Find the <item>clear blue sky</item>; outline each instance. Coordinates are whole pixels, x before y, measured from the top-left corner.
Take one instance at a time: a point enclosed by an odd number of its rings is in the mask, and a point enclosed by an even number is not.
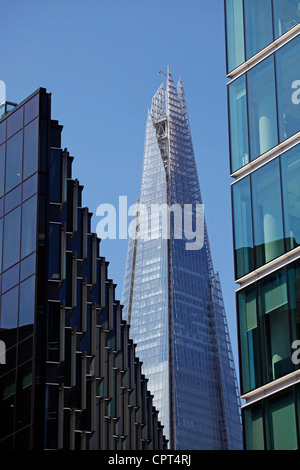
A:
[[[157,73],[169,65],[175,82],[182,76],[186,96],[191,128],[215,269],[219,270],[236,364],[237,364],[235,289],[233,266],[229,168],[223,0],[50,0],[1,0],[0,52],[0,78],[7,83],[7,100],[20,102],[39,87],[45,87],[52,95],[52,116],[64,126],[62,144],[74,156],[73,175],[85,187],[83,202],[93,213],[93,230],[97,229],[96,207],[104,202],[117,205],[119,195],[127,195],[129,205],[135,202],[140,188],[146,117],[153,95],[161,83],[163,76]],[[109,274],[118,285],[117,296],[121,296],[127,248],[127,240],[107,240],[102,243],[101,252],[110,261]]]

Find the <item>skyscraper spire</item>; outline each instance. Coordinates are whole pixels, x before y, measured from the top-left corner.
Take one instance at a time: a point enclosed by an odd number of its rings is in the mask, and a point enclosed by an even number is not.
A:
[[[195,219],[202,201],[183,88],[181,78],[176,89],[169,67],[167,68],[166,91],[162,84],[153,97],[151,109],[147,119],[140,204],[150,211],[154,205],[167,206],[173,214],[168,220],[169,236],[163,237],[163,213],[152,219],[150,238],[139,237],[129,242],[127,262],[123,290],[124,316],[130,320],[130,333],[137,346],[137,354],[143,363],[143,372],[149,380],[149,387],[154,396],[155,407],[160,411],[160,418],[165,427],[164,431],[172,449],[239,449],[242,445],[238,393],[226,320],[219,280],[213,269],[206,227],[203,220],[203,244],[193,245],[185,226],[187,219],[184,211],[187,205],[192,208],[193,222],[190,232],[195,236]],[[178,223],[180,219],[184,229],[184,235],[178,238]]]

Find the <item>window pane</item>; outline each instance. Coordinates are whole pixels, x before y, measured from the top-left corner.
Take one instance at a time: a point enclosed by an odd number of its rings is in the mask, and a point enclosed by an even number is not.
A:
[[[283,154],[281,158],[282,186],[284,213],[285,231],[285,235],[287,247],[287,251],[300,245],[300,187],[299,183],[300,179],[300,146],[298,145],[291,150]]]
[[[2,271],[2,258],[3,242],[3,218],[1,218],[0,221],[0,274]]]
[[[298,261],[289,266],[288,271],[289,300],[290,311],[291,317],[292,335],[291,344],[296,340],[298,341],[300,338],[300,262]],[[300,366],[296,362],[298,361],[294,361],[294,365],[298,369]]]
[[[235,251],[236,277],[239,278],[246,274],[254,269],[254,250],[253,246],[252,223],[251,198],[250,193],[250,178],[246,177],[232,186],[233,198],[234,233]]]
[[[34,253],[23,260],[22,260],[21,264],[20,281],[22,281],[32,274],[35,273],[36,267],[36,254]]]
[[[25,104],[25,125],[36,117],[39,113],[39,94],[37,94],[29,101]]]
[[[38,140],[39,121],[40,120],[36,119],[29,124],[29,125],[25,127],[24,132],[24,170],[23,179],[25,179],[38,170]]]
[[[16,207],[21,203],[21,184],[14,189],[5,195],[5,213],[7,213],[9,212]]]
[[[275,39],[279,37],[288,31],[300,22],[300,2],[297,0],[273,0],[274,22]]]
[[[246,450],[264,450],[264,443],[263,422],[263,418],[261,402],[246,408],[244,411],[245,437]]]
[[[238,294],[238,313],[239,327],[240,349],[241,359],[242,381],[242,393],[246,393],[255,388],[261,385],[259,362],[259,338],[257,316],[256,299],[255,286],[241,290]]]
[[[266,424],[266,432],[267,450],[295,450],[298,448],[297,443],[297,436],[294,397],[293,389],[278,395],[280,394],[274,394],[276,395],[265,400]]]
[[[36,228],[37,212],[36,195],[23,203],[22,208],[22,240],[21,257],[23,258],[28,255],[33,251],[36,250]]]
[[[24,201],[37,192],[38,184],[38,173],[35,173],[35,174],[25,181],[24,180],[23,187],[23,201]]]
[[[33,324],[34,320],[35,304],[35,276],[32,276],[20,284],[20,303],[19,322],[19,326],[23,326]]]
[[[7,192],[17,185],[22,182],[22,157],[23,135],[23,131],[21,131],[13,137],[7,141],[7,146],[6,169],[6,182],[5,191]]]
[[[14,264],[19,261],[20,253],[20,232],[21,212],[21,208],[19,207],[5,216],[4,221],[4,238],[3,261],[3,270],[5,270]]]
[[[23,124],[23,107],[21,107],[21,108],[14,112],[12,112],[7,119],[7,138],[11,137],[11,136],[22,128]]]
[[[261,63],[248,72],[248,95],[249,117],[250,148],[251,160],[256,158],[278,144],[276,99],[275,86],[274,60],[272,56]]]
[[[49,224],[49,247],[48,270],[48,277],[51,279],[60,279],[60,252],[61,230],[61,226],[57,224]]]
[[[4,193],[4,183],[5,165],[5,145],[1,145],[3,146],[0,146],[0,197],[2,197]]]
[[[17,328],[18,316],[18,295],[19,287],[17,286],[1,296],[1,316],[0,329],[13,329]]]
[[[258,283],[258,302],[262,343],[261,345],[262,351],[262,360],[264,383],[274,380],[292,371],[291,348],[291,342],[289,326],[288,309],[288,299],[286,278],[285,271],[280,271],[259,282]]]
[[[271,0],[244,0],[245,18],[246,53],[246,58],[248,59],[264,48],[273,41],[272,11]]]
[[[279,159],[276,159],[256,171],[252,175],[253,212],[254,239],[256,260],[256,266],[258,267],[268,262],[282,254],[284,250],[282,210],[279,166]]]
[[[275,55],[277,84],[278,113],[279,125],[279,134],[281,142],[300,131],[300,63],[299,59],[300,51],[300,38],[299,36],[277,51]]]
[[[6,139],[6,120],[5,120],[1,123],[0,124],[0,144],[2,144]]]
[[[244,48],[244,38],[243,15],[243,0],[226,0],[226,23],[227,45],[227,62],[228,72],[230,72],[238,66],[243,63],[245,59]]]
[[[2,277],[2,293],[3,293],[8,290],[12,287],[19,283],[19,264],[17,264],[11,268],[4,273]]]
[[[248,133],[247,105],[246,92],[246,85],[245,74],[229,85],[229,102],[230,136],[231,164],[231,172],[233,172],[245,165],[249,162]]]

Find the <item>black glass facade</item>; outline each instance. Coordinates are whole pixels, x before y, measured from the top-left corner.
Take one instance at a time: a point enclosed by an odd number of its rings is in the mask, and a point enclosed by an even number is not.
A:
[[[143,449],[163,449],[167,445],[150,392],[126,324],[122,317],[122,308],[115,296],[115,286],[108,276],[107,261],[99,254],[99,240],[91,231],[91,213],[81,205],[82,187],[76,179],[72,179],[72,156],[60,147],[62,126],[51,118],[51,95],[41,88],[0,120],[0,339],[6,344],[6,364],[0,364],[0,449]]]

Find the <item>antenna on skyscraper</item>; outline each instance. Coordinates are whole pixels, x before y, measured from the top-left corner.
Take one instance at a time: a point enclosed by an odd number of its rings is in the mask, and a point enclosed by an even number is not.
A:
[[[167,77],[167,75],[161,70],[160,69],[158,73],[160,74],[161,73]]]

